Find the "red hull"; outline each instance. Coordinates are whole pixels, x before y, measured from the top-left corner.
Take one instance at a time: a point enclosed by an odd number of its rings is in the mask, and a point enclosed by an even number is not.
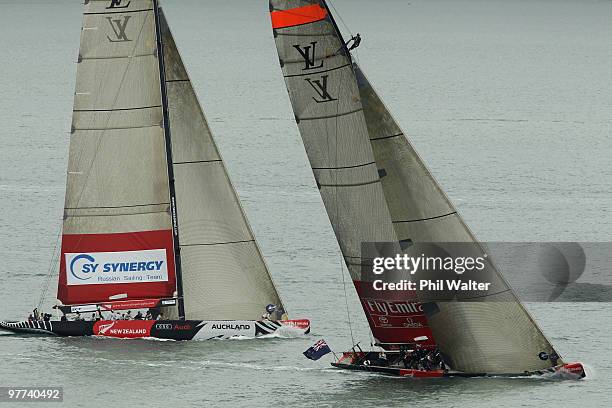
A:
[[[408,369],[397,366],[381,366],[364,364],[363,361],[367,353],[359,352],[345,352],[336,363],[332,363],[332,366],[342,369],[364,371],[371,372],[393,376],[419,378],[463,377],[539,377],[553,379],[565,379],[578,380],[584,378],[586,374],[582,363],[569,363],[543,370],[531,371],[527,371],[520,373],[471,373],[448,370],[426,370]]]

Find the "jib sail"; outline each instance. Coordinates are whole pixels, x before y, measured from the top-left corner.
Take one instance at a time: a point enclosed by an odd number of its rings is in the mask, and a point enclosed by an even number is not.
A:
[[[228,175],[164,15],[160,10],[161,31],[165,58],[165,73],[172,140],[173,163],[180,228],[180,241],[183,289],[187,318],[239,320],[258,320],[269,304],[276,304],[279,318],[283,313],[283,306]]]
[[[357,65],[353,62],[324,0],[271,0],[270,7],[273,28],[281,65],[300,132],[329,216],[373,333],[380,343],[413,343],[414,338],[424,334],[433,346],[435,342],[447,358],[453,369],[467,372],[512,373],[541,369],[552,365],[539,357],[540,353],[556,354],[553,348],[495,269],[495,281],[504,287],[490,298],[480,302],[439,302],[426,304],[427,316],[415,296],[403,294],[403,299],[390,291],[374,291],[370,282],[364,282],[352,260],[359,260],[359,246],[361,242],[393,241],[408,245],[431,242],[476,242],[474,238],[382,103]]]
[[[495,373],[531,371],[545,368],[551,365],[549,361],[542,360],[539,356],[542,351],[548,355],[557,354],[493,264],[488,263],[489,280],[496,288],[473,302],[461,301],[428,303],[428,321],[440,349],[444,351],[455,369],[468,372],[480,372]],[[384,171],[382,185],[395,230],[400,240],[409,240],[414,243],[446,243],[459,242],[474,243],[471,247],[482,250],[471,232],[389,112],[359,67],[354,62],[354,71],[359,88],[374,155],[378,168]]]

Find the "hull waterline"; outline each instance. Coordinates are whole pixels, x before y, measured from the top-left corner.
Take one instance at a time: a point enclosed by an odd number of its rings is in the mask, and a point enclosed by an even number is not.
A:
[[[275,321],[268,320],[256,321],[221,320],[217,321],[190,320],[163,320],[69,321],[0,322],[0,329],[16,333],[43,335],[51,335],[64,337],[81,336],[94,336],[120,338],[149,338],[173,340],[197,340],[226,339],[238,337],[256,338],[273,335],[288,336],[296,336],[308,334],[310,330],[310,323],[308,319],[297,320]]]
[[[363,363],[364,358],[359,358],[355,359],[356,353],[349,352],[344,354],[337,362],[330,364],[334,367],[341,369],[370,372],[392,376],[401,377],[421,378],[468,377],[536,377],[552,379],[563,379],[578,380],[584,378],[586,374],[582,363],[569,363],[552,367],[546,369],[533,371],[527,371],[520,373],[472,373],[449,370],[435,369],[431,370],[413,369],[390,365],[391,366],[368,365]],[[357,353],[358,357],[363,357],[363,353]]]

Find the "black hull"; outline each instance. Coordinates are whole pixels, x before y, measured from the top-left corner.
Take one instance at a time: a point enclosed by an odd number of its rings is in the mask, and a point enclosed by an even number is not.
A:
[[[0,329],[16,333],[66,337],[95,336],[121,338],[150,338],[182,341],[187,340],[199,340],[222,339],[237,337],[260,337],[275,334],[300,335],[307,334],[310,329],[309,320],[270,321],[213,321],[191,320],[120,320],[118,321],[66,321],[0,322]]]

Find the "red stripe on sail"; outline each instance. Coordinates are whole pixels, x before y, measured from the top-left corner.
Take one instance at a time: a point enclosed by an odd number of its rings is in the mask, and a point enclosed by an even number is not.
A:
[[[415,294],[403,291],[379,291],[374,289],[371,282],[353,281],[363,308],[374,336],[379,343],[415,343],[415,338],[427,336],[427,340],[418,342],[421,346],[433,348],[436,344],[421,304],[413,299]]]
[[[276,29],[289,27],[311,23],[325,19],[327,15],[327,10],[318,4],[315,4],[286,10],[271,11],[272,27]]]
[[[58,299],[65,304],[101,303],[116,300],[149,299],[173,297],[176,289],[176,280],[173,249],[173,238],[171,229],[170,230],[150,231],[112,234],[63,234],[58,290]]]

